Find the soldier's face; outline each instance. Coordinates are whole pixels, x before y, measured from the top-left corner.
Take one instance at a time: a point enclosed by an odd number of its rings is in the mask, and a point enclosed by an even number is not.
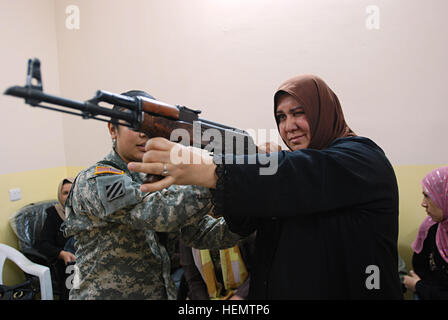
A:
[[[148,138],[145,134],[131,130],[130,128],[123,126],[118,126],[118,129],[109,123],[108,125],[109,129],[112,139],[116,139],[116,151],[125,162],[141,162],[143,156],[145,152],[145,146]]]

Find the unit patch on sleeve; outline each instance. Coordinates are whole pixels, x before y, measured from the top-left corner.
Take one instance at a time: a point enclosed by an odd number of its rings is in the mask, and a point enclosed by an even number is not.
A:
[[[116,181],[108,185],[105,185],[106,196],[107,200],[111,201],[119,197],[124,195],[125,192],[123,180],[119,180],[121,181]]]
[[[135,189],[139,187],[133,185],[132,179],[125,174],[123,175],[117,175],[96,175],[96,184],[99,198],[105,210],[106,215],[110,214],[125,207],[134,205],[142,199],[137,197]]]

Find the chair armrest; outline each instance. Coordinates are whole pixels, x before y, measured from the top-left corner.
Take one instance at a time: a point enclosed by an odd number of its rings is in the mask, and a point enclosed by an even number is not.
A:
[[[3,270],[3,266],[6,259],[9,259],[17,265],[21,269],[26,273],[39,277],[39,280],[41,292],[41,296],[42,300],[53,300],[53,293],[51,277],[50,269],[46,266],[31,262],[24,254],[14,248],[4,244],[0,243],[0,274]],[[0,278],[0,285],[2,282]]]

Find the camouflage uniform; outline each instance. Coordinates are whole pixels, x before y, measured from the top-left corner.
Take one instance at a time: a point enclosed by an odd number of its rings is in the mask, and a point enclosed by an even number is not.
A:
[[[76,276],[79,276],[79,282],[70,292],[70,299],[176,299],[176,291],[170,272],[170,256],[179,235],[187,245],[199,248],[225,248],[233,246],[239,237],[229,231],[224,221],[206,215],[211,209],[211,193],[205,188],[190,186],[172,186],[159,192],[143,193],[138,189],[142,183],[141,174],[128,171],[127,164],[113,151],[95,165],[81,172],[77,177],[67,200],[66,209],[68,216],[64,226],[65,237],[74,236],[76,240]],[[165,239],[162,245],[161,236]]]

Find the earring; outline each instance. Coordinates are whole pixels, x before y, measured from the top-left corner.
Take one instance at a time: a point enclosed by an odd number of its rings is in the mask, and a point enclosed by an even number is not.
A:
[[[117,143],[117,141],[114,137],[112,140],[112,145],[113,149],[116,149]]]

